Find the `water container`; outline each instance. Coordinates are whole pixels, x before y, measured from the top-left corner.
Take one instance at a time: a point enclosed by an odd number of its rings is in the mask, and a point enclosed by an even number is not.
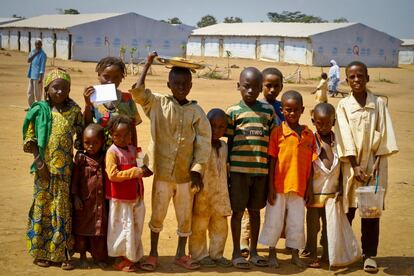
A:
[[[359,213],[361,218],[380,218],[383,207],[384,194],[385,190],[380,185],[375,193],[376,186],[363,186],[356,189],[356,192],[358,201],[358,205]]]

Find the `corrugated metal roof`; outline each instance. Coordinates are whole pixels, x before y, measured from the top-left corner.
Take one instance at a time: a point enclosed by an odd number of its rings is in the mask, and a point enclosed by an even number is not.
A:
[[[256,22],[254,23],[221,23],[198,29],[193,31],[191,35],[197,35],[212,36],[216,35],[225,36],[272,36],[295,37],[308,37],[320,33],[347,27],[358,23],[284,23],[262,22]]]
[[[124,13],[97,13],[95,14],[87,14],[67,15],[63,15],[59,14],[55,15],[45,15],[34,17],[19,21],[7,24],[1,25],[2,28],[8,27],[25,28],[31,28],[54,29],[66,29],[74,26],[91,22],[117,16]]]
[[[3,24],[4,24],[17,21],[23,20],[23,18],[13,18],[15,17],[7,18],[1,18],[0,16],[0,25]]]
[[[414,39],[400,39],[404,42],[400,45],[403,46],[410,46],[414,45]]]

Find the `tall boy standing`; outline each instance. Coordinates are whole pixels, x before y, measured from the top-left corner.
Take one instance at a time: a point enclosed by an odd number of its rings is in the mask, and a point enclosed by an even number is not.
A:
[[[241,222],[244,211],[247,208],[249,212],[251,228],[250,257],[249,261],[257,266],[267,266],[267,261],[257,253],[257,242],[260,225],[260,210],[266,205],[268,164],[267,151],[270,131],[274,125],[274,113],[271,105],[256,100],[262,90],[262,75],[260,71],[252,66],[243,70],[240,75],[240,79],[237,85],[243,99],[226,110],[229,117],[229,123],[227,132],[229,149],[230,173],[230,200],[233,213],[231,219],[231,224],[233,243],[233,247],[232,261],[234,266],[238,268],[249,268],[250,264],[242,257],[240,247]]]
[[[149,89],[145,89],[145,80],[148,70],[158,53],[154,52],[149,55],[140,78],[136,84],[136,88],[131,90],[134,101],[142,106],[145,113],[151,120],[151,138],[149,147],[150,161],[149,167],[154,173],[154,179],[152,193],[152,213],[149,225],[151,232],[151,250],[150,255],[140,267],[145,270],[151,271],[155,270],[158,259],[158,248],[159,232],[161,231],[171,198],[173,199],[178,225],[177,234],[179,235],[175,264],[188,269],[197,269],[200,265],[184,253],[187,239],[191,234],[191,224],[194,190],[200,191],[203,185],[201,175],[208,160],[211,147],[211,131],[210,124],[204,112],[195,100],[190,102],[187,98],[192,86],[192,77],[189,68],[173,67],[169,74],[169,80],[167,84],[173,95],[163,95],[152,93]]]

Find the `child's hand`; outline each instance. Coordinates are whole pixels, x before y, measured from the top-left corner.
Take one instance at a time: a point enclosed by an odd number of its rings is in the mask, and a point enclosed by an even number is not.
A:
[[[204,185],[201,178],[201,174],[197,172],[193,171],[192,170],[190,174],[191,178],[191,190],[195,193],[196,193],[200,192],[203,188]]]
[[[381,157],[377,156],[372,169],[372,174],[375,179],[378,175],[379,169],[380,158]]]
[[[147,62],[148,64],[152,64],[156,56],[157,57],[158,55],[156,51],[154,51],[148,55]]]
[[[94,90],[93,86],[90,86],[86,87],[83,94],[84,96],[85,105],[88,106],[92,106],[92,103],[90,99],[91,95],[95,92],[95,88]]]
[[[355,166],[354,168],[353,166],[354,174],[354,175],[357,181],[362,182],[364,182],[367,177],[367,175],[364,171],[360,166]]]
[[[47,181],[51,180],[50,179],[50,172],[49,172],[47,167],[43,160],[39,162],[36,162],[36,165],[38,169],[38,173],[40,177],[41,178]]]
[[[78,196],[74,196],[74,204],[75,210],[79,211],[83,209],[83,205],[82,201]]]
[[[143,171],[143,177],[148,177],[154,174],[153,173],[146,165],[142,166],[141,168]]]
[[[335,203],[339,201],[341,199],[342,195],[342,193],[341,192],[337,192],[336,194],[335,192],[335,198],[334,196]]]
[[[24,152],[29,153],[34,153],[36,146],[35,141],[28,141],[28,142],[24,144],[23,149]]]
[[[276,200],[276,193],[274,189],[272,187],[270,190],[269,188],[268,196],[267,200],[269,204],[273,206],[275,204]]]

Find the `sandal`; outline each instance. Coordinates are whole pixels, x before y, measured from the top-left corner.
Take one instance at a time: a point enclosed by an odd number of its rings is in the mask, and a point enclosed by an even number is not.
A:
[[[47,260],[35,259],[33,263],[38,266],[40,267],[44,267],[45,268],[50,267],[50,261]]]
[[[113,267],[114,269],[126,272],[135,272],[136,270],[135,264],[129,260],[125,258],[122,261],[117,264],[114,264]]]
[[[308,251],[306,249],[302,251],[301,256],[302,257],[310,257],[311,253],[312,252]]]
[[[64,270],[72,270],[74,269],[74,265],[69,261],[65,261],[61,263],[61,269]]]
[[[156,268],[158,264],[158,258],[154,256],[148,256],[143,263],[140,264],[140,269],[147,271],[155,271]]]
[[[313,261],[309,263],[308,267],[313,268],[321,268],[320,260],[318,259],[317,259],[313,260]]]
[[[204,267],[216,267],[217,265],[216,263],[211,257],[207,256],[205,257],[199,261],[199,264]]]
[[[226,268],[224,267],[232,267],[233,265],[231,261],[223,257],[222,257],[218,259],[215,259],[214,261],[218,266]]]
[[[241,251],[241,255],[243,258],[247,258],[248,257],[250,252],[249,249],[250,248],[242,248]]]
[[[366,258],[364,262],[364,271],[370,273],[374,273],[378,272],[378,269],[377,264],[375,260],[371,258]]]
[[[266,267],[268,266],[268,262],[264,257],[257,255],[253,256],[251,256],[249,260],[249,262],[253,264],[258,267]]]
[[[184,255],[177,259],[176,259],[174,263],[179,266],[180,266],[189,270],[194,270],[200,268],[200,264],[196,261],[191,258],[190,256]]]
[[[248,269],[250,268],[250,264],[246,259],[242,257],[239,257],[232,260],[232,262],[233,266],[240,269]]]

